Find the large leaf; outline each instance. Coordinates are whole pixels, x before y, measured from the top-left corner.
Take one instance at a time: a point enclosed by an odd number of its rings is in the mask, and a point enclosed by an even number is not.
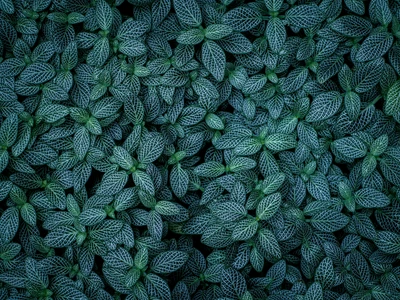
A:
[[[207,68],[217,81],[222,81],[225,71],[226,59],[225,54],[221,47],[213,41],[205,41],[202,46],[202,61],[205,67]]]

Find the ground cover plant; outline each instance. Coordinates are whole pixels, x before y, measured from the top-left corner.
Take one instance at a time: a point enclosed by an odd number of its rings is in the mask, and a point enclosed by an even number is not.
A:
[[[249,300],[400,300],[400,0],[386,0],[124,0],[0,0],[0,299],[184,300],[188,299]]]

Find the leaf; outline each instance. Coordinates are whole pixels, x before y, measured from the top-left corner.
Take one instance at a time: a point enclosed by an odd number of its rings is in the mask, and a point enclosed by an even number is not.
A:
[[[266,34],[269,44],[270,47],[273,52],[279,52],[282,48],[286,40],[286,30],[284,26],[283,21],[278,18],[274,17],[274,18],[270,19],[268,23],[267,22]]]
[[[154,208],[160,215],[170,216],[178,214],[180,211],[179,207],[174,203],[170,201],[158,201]]]
[[[372,35],[365,39],[361,45],[361,46],[357,53],[356,58],[358,62],[364,62],[372,60],[382,56],[389,50],[392,45],[393,41],[393,36],[387,32],[381,32]]]
[[[128,40],[123,42],[119,44],[119,46],[118,50],[122,53],[128,56],[133,57],[139,56],[145,54],[147,50],[146,46],[141,42],[137,40],[133,39],[132,40]]]
[[[148,26],[145,22],[129,18],[124,22],[121,25],[118,29],[117,36],[118,39],[123,41],[135,39],[141,36],[147,31],[148,27]]]
[[[202,17],[199,5],[198,4],[195,0],[173,0],[174,9],[175,9],[177,16],[182,23],[192,27],[197,27],[201,25],[202,21]]]
[[[120,220],[103,220],[103,221],[96,225],[90,228],[89,232],[89,236],[94,239],[103,241],[108,240],[115,236],[121,229],[124,223]]]
[[[113,152],[114,158],[115,156],[116,163],[124,169],[129,170],[134,166],[134,162],[132,158],[128,152],[123,147],[117,146],[115,148],[114,146]]]
[[[232,172],[239,172],[252,169],[256,167],[257,164],[253,159],[245,157],[237,157],[232,160],[227,167],[227,171],[228,170]]]
[[[327,179],[325,175],[318,171],[317,171],[312,175],[310,176],[309,180],[306,184],[308,192],[312,195],[315,199],[323,201],[329,201],[331,197],[330,198],[330,193],[329,184]]]
[[[158,255],[152,260],[151,265],[150,265],[153,272],[160,274],[166,274],[171,273],[177,270],[183,266],[186,262],[188,260],[189,256],[188,254],[182,251],[167,251]]]
[[[309,28],[314,26],[320,23],[324,20],[324,15],[322,11],[315,5],[299,5],[289,9],[286,13],[286,20],[292,25],[302,28]]]
[[[119,171],[121,172],[112,172],[104,175],[101,182],[99,187],[96,192],[99,195],[114,195],[116,194],[123,189],[128,179],[128,175],[123,171]]]
[[[216,216],[220,219],[224,221],[229,221],[227,222],[235,221],[247,215],[247,211],[244,206],[238,203],[234,202],[223,202],[225,203],[220,203],[213,207],[213,211]]]
[[[59,226],[54,230],[50,231],[48,235],[46,236],[44,240],[46,245],[49,247],[57,248],[61,248],[66,247],[70,245],[74,242],[78,232],[76,229],[70,226]]]
[[[82,225],[87,226],[91,226],[95,225],[99,223],[105,219],[107,215],[105,211],[103,209],[95,208],[90,208],[88,209],[83,211],[79,216],[79,221]]]
[[[372,24],[367,20],[361,17],[353,15],[346,15],[348,16],[343,16],[337,19],[332,23],[330,25],[332,29],[341,34],[351,37],[362,37],[368,35],[372,29]]]
[[[1,10],[8,14],[13,14],[14,12],[14,6],[12,0],[5,0],[0,3],[0,10]]]
[[[317,73],[317,80],[319,83],[323,83],[338,73],[342,67],[344,62],[344,58],[340,56],[336,55],[327,58],[320,62],[318,66]]]
[[[147,292],[147,294],[151,296],[153,298],[155,298],[163,300],[167,300],[171,299],[171,292],[167,283],[160,277],[155,274],[150,273],[144,278],[144,282]]]
[[[396,233],[388,231],[382,231],[377,233],[377,236],[375,242],[377,247],[384,252],[390,254],[399,254],[400,252],[400,235]]]
[[[354,74],[353,80],[352,82],[355,87],[355,91],[359,93],[367,92],[373,88],[380,80],[382,76],[384,68],[384,59],[379,58],[364,64],[359,67]]]
[[[0,232],[0,239],[3,243],[7,243],[11,241],[13,239],[17,232],[19,225],[19,213],[17,208],[16,207],[12,207],[7,209],[2,213],[2,214],[0,218],[0,228],[3,228]]]
[[[226,60],[225,54],[221,47],[213,41],[207,41],[202,44],[202,61],[204,65],[207,69],[214,77],[218,81],[222,81],[224,77],[225,70]]]
[[[384,112],[390,116],[392,116],[396,114],[400,111],[400,81],[396,81],[390,88],[388,92],[384,107]]]
[[[342,103],[342,98],[339,92],[333,91],[332,92],[322,93],[315,97],[311,104],[310,109],[306,117],[306,122],[314,122],[321,121],[327,119],[336,114],[340,107]]]
[[[389,206],[390,202],[389,198],[384,194],[374,189],[370,188],[364,188],[355,192],[354,196],[356,203],[366,208],[379,208]]]
[[[281,253],[281,249],[277,240],[275,236],[270,230],[264,228],[259,231],[257,238],[257,248],[261,249],[263,253],[264,252],[278,259],[281,258],[282,254]]]
[[[245,6],[241,6],[227,12],[223,17],[223,23],[229,26],[234,30],[241,32],[248,31],[257,26],[262,20],[261,14],[257,11]]]
[[[304,84],[308,76],[308,69],[303,67],[299,67],[290,72],[286,78],[285,78],[281,87],[283,93],[287,94],[292,93],[300,89]]]
[[[225,166],[218,162],[214,161],[209,161],[211,162],[206,162],[196,167],[194,171],[198,176],[207,177],[217,177],[221,175],[225,172]]]
[[[146,164],[150,163],[156,160],[161,154],[164,148],[164,142],[162,136],[159,134],[151,134],[145,141],[140,144],[137,152],[138,154],[138,159],[140,163]]]
[[[56,74],[54,68],[51,64],[45,63],[34,63],[30,65],[21,73],[20,78],[25,82],[31,84],[41,84],[46,82],[53,78]]]
[[[287,150],[293,148],[295,148],[297,144],[296,140],[293,135],[287,134],[275,133],[277,134],[272,134],[267,137],[264,142],[266,147],[271,150],[276,151],[280,151]]]
[[[189,184],[189,177],[188,172],[184,169],[178,164],[173,167],[171,171],[170,177],[170,181],[172,190],[176,196],[180,198],[184,196],[187,193]]]
[[[314,282],[308,289],[305,295],[304,300],[315,300],[322,299],[323,297],[323,290],[321,284],[317,282]]]
[[[21,208],[21,216],[24,221],[28,224],[32,226],[35,226],[36,224],[36,212],[33,206],[29,203],[25,203]]]
[[[146,173],[140,170],[136,170],[133,174],[132,172],[132,177],[135,184],[142,190],[151,195],[154,195],[155,193],[155,189],[154,184],[150,176]]]
[[[0,258],[7,261],[11,260],[16,256],[17,256],[21,249],[21,245],[16,243],[8,243],[10,244],[5,244],[1,246],[0,247]]]
[[[12,114],[8,117],[7,117],[1,125],[0,130],[0,145],[7,148],[12,146],[15,142],[17,138],[18,130],[18,117],[16,114]]]
[[[334,141],[333,146],[341,153],[347,157],[352,158],[352,159],[364,157],[366,155],[367,151],[365,144],[358,139],[354,137],[346,137]]]
[[[237,241],[244,241],[249,239],[255,235],[258,228],[258,222],[255,220],[248,219],[244,219],[244,220],[239,221],[234,228],[232,234],[232,238]]]
[[[245,293],[247,290],[247,285],[245,280],[243,276],[236,270],[232,268],[228,268],[223,270],[221,276],[221,288],[223,293],[228,297],[234,299],[242,298],[243,299],[242,297]]]
[[[108,4],[105,0],[100,0],[96,2],[96,20],[99,26],[102,30],[109,30],[111,27],[113,19],[113,15],[111,7]]]
[[[230,26],[221,24],[210,24],[206,29],[205,33],[205,37],[212,40],[219,40],[231,34],[232,33],[232,29]]]
[[[278,210],[282,202],[281,194],[279,193],[274,193],[274,194],[267,196],[262,199],[257,207],[256,214],[258,218],[262,220],[266,220],[272,217]]]
[[[317,229],[323,232],[335,232],[345,227],[349,221],[349,218],[345,215],[337,211],[333,210],[324,210],[314,215],[311,219],[311,225]]]
[[[334,286],[336,280],[336,276],[334,272],[333,261],[329,257],[325,257],[321,262],[317,268],[315,275],[315,281],[319,282],[321,284],[322,288],[324,288],[328,289]]]

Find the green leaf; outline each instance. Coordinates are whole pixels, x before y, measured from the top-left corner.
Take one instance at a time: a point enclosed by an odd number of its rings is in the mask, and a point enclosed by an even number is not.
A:
[[[394,83],[390,88],[388,92],[384,106],[384,112],[390,116],[392,116],[396,114],[400,111],[400,80]]]
[[[48,235],[46,236],[44,240],[46,244],[48,247],[57,248],[61,248],[66,247],[70,245],[74,242],[78,232],[74,227],[68,226],[59,226],[54,230],[50,231]]]
[[[179,43],[185,45],[196,45],[201,43],[204,39],[205,35],[203,31],[199,29],[195,28],[196,29],[191,29],[187,31],[183,32],[178,36],[177,41]]]
[[[207,41],[202,44],[202,61],[204,65],[207,69],[214,77],[218,81],[222,81],[224,77],[225,70],[226,60],[225,54],[221,47],[213,41]]]
[[[53,78],[56,74],[56,72],[54,68],[51,64],[45,63],[34,63],[30,65],[20,74],[20,79],[27,83],[32,84],[41,84],[46,82]]]
[[[16,256],[18,255],[18,254],[21,250],[21,245],[16,243],[8,243],[10,244],[5,244],[1,246],[0,247],[0,258],[6,261],[10,261],[11,260]]]
[[[5,0],[0,3],[0,10],[1,10],[8,14],[13,14],[14,12],[14,6],[12,0]]]
[[[238,222],[234,228],[232,234],[232,238],[237,241],[241,240],[244,241],[249,239],[255,235],[258,228],[258,222],[255,220],[250,219],[246,219]]]
[[[386,253],[391,254],[399,254],[400,252],[400,235],[396,233],[388,231],[380,231],[382,232],[378,232],[375,242],[376,246],[381,250]]]
[[[189,177],[188,172],[184,169],[178,164],[173,167],[171,171],[170,177],[170,181],[172,190],[176,196],[180,198],[184,196],[187,193],[189,184]]]
[[[174,203],[170,201],[158,201],[154,208],[160,215],[170,216],[178,214],[180,211],[179,207]]]
[[[144,283],[147,291],[147,293],[150,297],[159,299],[163,300],[167,300],[171,299],[171,292],[169,287],[165,280],[155,274],[149,273],[151,274],[146,275],[144,279]],[[148,297],[147,294],[146,297]]]
[[[383,193],[371,188],[364,188],[355,192],[354,196],[356,203],[366,208],[379,208],[388,206],[390,203],[390,199],[384,194]]]
[[[370,61],[382,56],[389,50],[393,43],[394,38],[390,33],[386,32],[381,32],[379,33],[373,34],[364,40],[360,48],[357,53],[356,57],[357,61],[362,62]]]
[[[132,177],[135,184],[136,185],[142,190],[151,195],[154,195],[155,193],[155,189],[154,184],[149,174],[146,173],[140,170],[136,170],[133,174],[132,172]]]
[[[148,27],[148,26],[145,22],[129,18],[119,26],[117,36],[118,39],[123,41],[125,40],[129,40],[137,38],[141,36],[147,31]]]
[[[239,7],[235,8],[226,13],[223,17],[223,23],[229,26],[234,30],[241,32],[248,31],[260,24],[262,20],[261,14],[257,11],[248,7],[244,6]]]
[[[333,91],[332,92],[322,93],[315,97],[311,104],[310,109],[306,117],[306,122],[314,122],[321,121],[327,119],[336,114],[340,107],[342,103],[342,98],[339,92]]]
[[[257,248],[261,250],[264,254],[264,252],[278,259],[282,256],[280,247],[276,238],[274,234],[269,230],[267,229],[263,228],[258,232],[257,241]]]
[[[232,268],[227,268],[222,271],[221,278],[221,288],[224,295],[229,298],[234,299],[244,299],[243,296],[245,294],[247,290],[247,286],[245,278],[244,278],[240,272]]]
[[[330,198],[330,193],[329,184],[327,179],[325,175],[318,171],[316,171],[313,175],[312,174],[306,184],[307,189],[310,194],[316,199],[322,201],[329,201],[331,197]]]
[[[269,42],[270,49],[274,52],[279,52],[282,48],[286,40],[286,30],[283,21],[278,18],[274,17],[268,21],[266,31],[266,35]]]
[[[24,221],[28,224],[32,226],[35,226],[36,224],[36,212],[33,206],[29,203],[25,203],[21,208],[21,216]]]
[[[212,24],[208,26],[205,31],[205,37],[212,40],[219,40],[227,36],[232,33],[232,29],[230,26],[221,24]]]
[[[324,15],[322,11],[318,6],[314,5],[299,5],[289,9],[286,13],[286,20],[292,25],[302,28],[309,28],[314,26],[320,23],[324,20]]]
[[[201,25],[202,21],[202,17],[199,5],[198,4],[195,0],[173,0],[173,3],[175,11],[180,22],[189,26],[193,27],[197,27]]]
[[[353,77],[352,83],[355,87],[355,91],[359,93],[363,93],[368,91],[372,89],[375,85],[379,83],[383,73],[385,64],[384,63],[384,59],[378,58],[367,63],[363,64],[358,68],[356,70]]]
[[[106,173],[103,177],[99,187],[96,192],[99,195],[114,195],[116,194],[123,189],[128,180],[128,176],[126,172],[122,171],[118,172],[116,172]]]
[[[99,240],[104,240],[102,241],[108,240],[115,236],[121,229],[124,223],[120,220],[105,220],[100,223],[94,226],[89,229],[89,236],[94,239]]]
[[[309,73],[308,69],[303,67],[299,67],[290,72],[288,75],[284,80],[281,87],[282,92],[286,94],[292,93],[298,90],[303,87],[304,83],[305,83]]]
[[[335,232],[345,227],[349,221],[349,218],[345,215],[335,210],[324,210],[314,215],[311,219],[311,225],[317,229],[323,232]]]
[[[188,260],[189,256],[186,252],[180,251],[166,251],[156,256],[152,261],[150,266],[152,271],[159,274],[166,274],[171,273],[177,270],[183,266],[186,262]]]
[[[75,133],[73,141],[74,149],[75,152],[77,156],[80,160],[84,159],[87,153],[90,146],[90,136],[89,132],[85,127],[81,126]]]
[[[7,148],[12,146],[15,142],[17,138],[18,130],[18,117],[16,114],[12,114],[7,118],[5,119],[0,128],[0,145]]]
[[[164,149],[164,143],[163,138],[160,134],[156,133],[153,133],[148,136],[145,141],[140,144],[137,152],[138,154],[138,159],[140,163],[146,164],[154,162],[161,154]]]
[[[294,136],[289,134],[285,134],[278,133],[267,136],[264,143],[267,148],[274,151],[282,151],[287,150],[292,148],[296,148],[297,142]]]
[[[96,2],[96,20],[100,28],[105,31],[110,29],[113,21],[113,15],[111,7],[108,4],[105,0],[100,0]]]
[[[37,110],[36,114],[37,116],[42,118],[45,122],[49,123],[53,123],[61,119],[69,114],[69,109],[65,106],[57,104],[49,104],[51,105],[46,105],[42,106]]]
[[[146,46],[141,42],[137,40],[133,39],[132,40],[128,40],[123,42],[119,44],[119,46],[118,50],[122,53],[128,56],[133,57],[139,56],[144,54],[148,51],[147,50]]]
[[[258,218],[262,220],[266,220],[270,218],[278,211],[282,201],[282,198],[280,193],[274,193],[274,194],[267,196],[262,199],[257,207],[256,214]]]
[[[332,259],[331,260],[328,256],[321,261],[321,262],[317,268],[315,275],[315,281],[320,283],[322,287],[323,288],[328,289],[334,286],[336,280],[336,276],[334,270]]]
[[[362,142],[358,139],[354,137],[346,137],[333,141],[333,145],[337,151],[338,151],[347,157],[352,158],[352,159],[364,157],[367,153],[367,148],[363,142]]]
[[[247,211],[244,206],[238,203],[234,202],[226,202],[222,203],[218,203],[214,208],[213,206],[213,212],[217,217],[223,221],[232,222],[230,221],[235,221],[244,217],[247,215]]]
[[[2,213],[2,214],[0,218],[0,228],[3,228],[0,232],[0,239],[3,243],[7,243],[11,241],[13,239],[17,232],[19,225],[19,212],[17,208],[16,207],[12,207],[7,209]]]
[[[79,216],[79,221],[82,225],[87,226],[91,226],[95,225],[99,223],[105,219],[107,215],[105,211],[103,209],[95,208],[90,208],[88,209],[83,211]]]
[[[114,146],[113,152],[114,158],[115,156],[116,163],[124,169],[129,170],[134,166],[134,162],[131,156],[123,147],[117,146],[115,148]]]
[[[214,161],[210,161],[202,164],[196,167],[194,171],[198,176],[207,177],[217,177],[221,175],[225,172],[225,166],[222,164],[218,162]]]
[[[245,157],[237,157],[232,160],[227,167],[228,170],[232,172],[239,172],[252,169],[256,167],[257,163],[253,159]]]
[[[372,23],[367,20],[361,17],[353,15],[347,15],[341,17],[337,19],[332,23],[330,25],[331,28],[337,32],[346,36],[353,37],[362,37],[368,35],[372,28]]]

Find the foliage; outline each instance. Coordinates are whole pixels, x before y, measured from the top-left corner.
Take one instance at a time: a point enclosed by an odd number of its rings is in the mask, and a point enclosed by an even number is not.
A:
[[[72,299],[183,300],[190,299],[243,300],[400,299],[400,2],[396,0],[63,0],[0,0],[0,299]]]

